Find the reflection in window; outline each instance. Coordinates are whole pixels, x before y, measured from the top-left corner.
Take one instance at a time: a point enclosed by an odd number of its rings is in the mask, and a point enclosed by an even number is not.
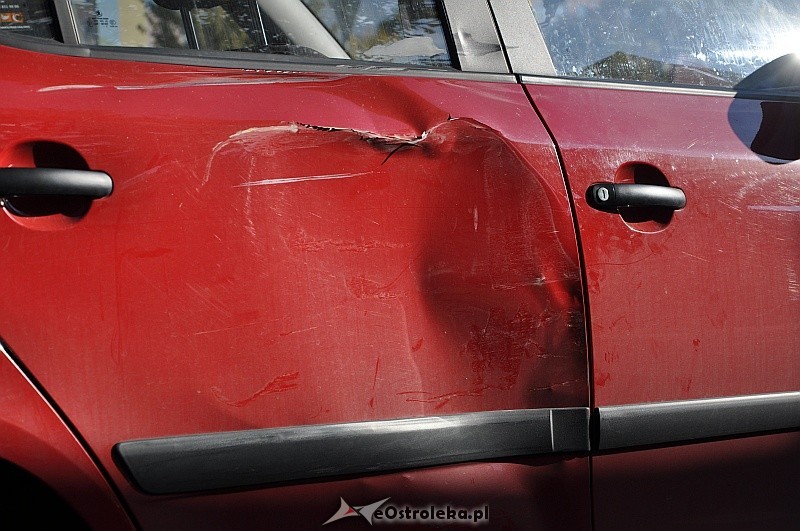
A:
[[[304,4],[311,10],[353,59],[390,62],[400,62],[432,66],[450,66],[451,62],[436,5],[434,0],[303,0]]]
[[[202,8],[192,9],[190,13],[195,31],[199,49],[208,50],[237,51],[259,51],[257,43],[260,39],[257,31],[251,30],[259,27],[258,20],[244,9],[226,11],[222,6],[216,6],[209,8]],[[250,33],[244,28],[251,28]],[[256,37],[250,34],[256,32]]]
[[[763,65],[787,53],[800,52],[800,3],[796,0],[609,0],[532,0],[531,4],[559,75],[569,76],[725,87],[730,87]]]
[[[7,32],[19,33],[30,36],[49,39],[58,38],[60,33],[56,23],[55,11],[51,0],[5,0],[0,3],[0,33]]]
[[[136,24],[136,29],[146,41],[140,46],[171,48],[188,48],[188,43],[180,14],[176,11],[161,7],[151,0],[143,1],[145,24]],[[137,46],[134,39],[121,39],[120,45]],[[132,6],[137,4],[128,4]]]
[[[188,44],[180,13],[160,6],[151,0],[71,0],[78,31],[78,41],[83,44],[106,46],[160,47],[169,48],[187,48]]]
[[[80,43],[93,45],[165,48],[191,48],[203,50],[259,52],[319,57],[324,57],[331,47],[318,44],[327,38],[338,51],[332,57],[348,57],[352,59],[442,67],[452,66],[435,0],[286,0],[278,6],[271,0],[70,0],[75,15]],[[267,13],[278,13],[273,21]]]

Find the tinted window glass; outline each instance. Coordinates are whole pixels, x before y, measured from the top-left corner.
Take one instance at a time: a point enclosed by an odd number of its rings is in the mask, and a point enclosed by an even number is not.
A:
[[[730,87],[765,64],[787,53],[800,52],[800,1],[791,0],[532,0],[532,6],[559,75],[580,77]]]
[[[190,14],[196,35],[198,48],[206,50],[218,50],[229,51],[233,50],[248,51],[259,51],[260,46],[267,44],[264,39],[256,5],[236,4],[231,4],[224,6],[217,6],[191,9]]]
[[[166,9],[156,4],[151,0],[134,0],[125,2],[114,0],[70,0],[75,18],[79,43],[93,45],[183,48],[187,47],[187,41],[179,11]]]
[[[37,37],[53,39],[60,37],[51,0],[0,0],[0,32],[8,31]]]
[[[349,0],[301,0],[311,10],[353,59],[409,63],[436,66],[447,66],[451,64],[444,35],[434,0],[375,0],[371,1]]]
[[[161,48],[191,48],[205,50],[259,52],[319,57],[330,57],[443,67],[452,66],[435,0],[265,0],[70,0],[75,14],[80,44]]]

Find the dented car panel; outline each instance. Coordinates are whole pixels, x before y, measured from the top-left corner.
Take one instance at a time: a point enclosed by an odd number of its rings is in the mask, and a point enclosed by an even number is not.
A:
[[[90,169],[102,169],[114,178],[114,192],[78,216],[66,211],[31,217],[23,207],[7,209],[1,222],[5,236],[2,337],[80,432],[143,525],[168,528],[162,515],[171,512],[198,526],[222,526],[229,517],[196,512],[209,497],[153,500],[135,489],[112,460],[112,447],[121,441],[177,435],[517,409],[588,407],[588,380],[581,278],[568,198],[553,145],[520,86],[513,83],[259,71],[246,72],[65,57],[2,48],[11,65],[0,134],[5,165],[23,164],[32,151],[39,164],[64,163],[64,152],[77,153]],[[563,487],[586,491],[576,515],[588,514],[587,458],[553,457],[532,468],[503,462],[385,476],[380,485],[404,488],[403,481],[442,476],[435,493],[439,501],[459,498],[464,480],[449,484],[446,475],[499,482],[506,472],[523,484],[544,485],[553,470],[570,467]],[[345,492],[368,493],[369,478],[344,482],[290,487],[223,496],[231,504],[252,504],[247,514],[266,524],[280,522],[291,511],[330,512],[328,506]],[[497,499],[491,509],[515,522],[547,520],[546,498],[531,503],[527,487]]]
[[[800,313],[798,290],[798,92],[800,7],[788,0],[723,4],[710,1],[393,0],[349,1],[30,0],[0,19],[3,106],[0,110],[0,288],[0,377],[6,384],[0,398],[0,477],[9,470],[26,482],[0,478],[37,509],[10,502],[9,511],[61,515],[100,528],[174,529],[355,528],[376,524],[467,524],[506,529],[793,529],[800,515],[792,494],[800,488],[800,337],[791,325]]]

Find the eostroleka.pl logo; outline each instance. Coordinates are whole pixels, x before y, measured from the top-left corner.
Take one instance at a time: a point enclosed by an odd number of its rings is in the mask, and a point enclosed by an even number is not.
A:
[[[489,505],[471,509],[454,507],[449,505],[421,507],[399,506],[388,503],[391,498],[386,498],[370,504],[359,506],[355,505],[351,506],[342,498],[340,498],[340,507],[332,517],[321,525],[326,525],[345,518],[361,516],[371,525],[376,524],[430,523],[435,524],[465,524],[480,525],[489,522]]]

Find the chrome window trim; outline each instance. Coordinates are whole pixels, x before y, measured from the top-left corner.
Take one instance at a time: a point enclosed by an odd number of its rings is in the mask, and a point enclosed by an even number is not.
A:
[[[34,52],[55,55],[133,62],[138,62],[246,70],[271,71],[283,73],[322,73],[356,75],[384,75],[507,83],[518,83],[517,78],[509,73],[505,74],[438,69],[409,65],[355,61],[340,61],[333,59],[310,60],[302,57],[240,52],[219,52],[209,53],[195,50],[122,47],[105,47],[68,44],[16,34],[0,34],[0,46],[7,46]]]
[[[601,80],[594,80],[583,78],[552,76],[536,76],[523,74],[518,76],[523,84],[559,86],[630,91],[645,92],[654,92],[725,97],[734,97],[737,92],[732,89],[708,88],[680,85],[650,84],[642,82],[631,82],[607,79]]]
[[[655,93],[730,98],[738,98],[777,101],[800,101],[800,93],[796,92],[777,90],[749,90],[745,91],[732,88],[728,89],[708,87],[666,84],[653,84],[642,82],[631,82],[615,80],[595,80],[579,78],[520,75],[517,78],[524,84],[531,85],[558,86],[574,88],[584,88]]]

